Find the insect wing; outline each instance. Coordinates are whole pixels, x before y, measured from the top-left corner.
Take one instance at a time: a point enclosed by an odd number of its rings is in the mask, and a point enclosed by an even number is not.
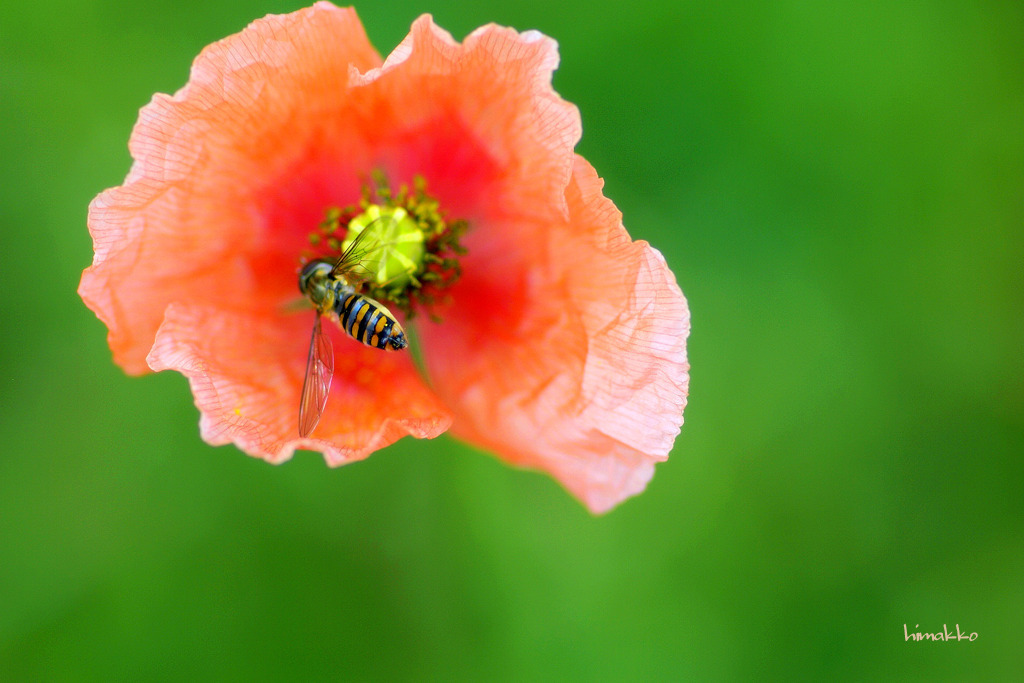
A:
[[[299,435],[304,438],[310,435],[317,425],[324,411],[334,372],[334,354],[331,342],[321,324],[321,316],[317,315],[314,324],[303,385],[299,414]]]
[[[330,277],[338,279],[348,275],[372,254],[388,247],[393,247],[396,242],[380,242],[371,246],[363,246],[364,241],[369,234],[376,233],[379,240],[380,236],[378,225],[382,222],[394,220],[393,216],[380,216],[369,223],[356,236],[339,258],[331,272]],[[359,284],[365,281],[367,277],[359,278],[348,277],[351,282],[354,278],[353,284]]]
[[[384,217],[376,219],[365,227],[353,240],[339,258],[332,271],[330,277],[336,278],[341,276],[349,271],[361,261],[371,250],[361,247],[361,244],[364,240],[371,232],[370,228]]]

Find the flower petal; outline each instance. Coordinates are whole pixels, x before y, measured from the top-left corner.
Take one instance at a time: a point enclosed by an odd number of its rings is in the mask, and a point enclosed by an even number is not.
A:
[[[263,302],[275,307],[282,296],[294,294],[294,267],[305,236],[320,220],[325,207],[358,197],[360,161],[343,121],[337,125],[330,113],[343,108],[348,64],[365,71],[381,64],[354,11],[322,2],[296,13],[259,19],[242,32],[207,47],[194,62],[189,83],[173,96],[157,95],[141,112],[129,144],[135,162],[124,185],[105,191],[90,204],[88,223],[96,247],[93,265],[84,272],[78,293],[109,327],[109,342],[116,361],[129,373],[140,374],[148,370],[145,360],[168,303],[189,302],[215,305],[228,291],[239,305]]]
[[[577,107],[561,99],[550,86],[551,75],[558,63],[557,42],[534,31],[520,32],[491,24],[476,30],[459,45],[426,14],[415,21],[408,36],[389,56],[382,67],[351,78],[352,85],[366,90],[357,96],[364,110],[364,130],[371,131],[377,159],[392,177],[406,182],[418,173],[428,179],[431,192],[451,215],[473,221],[494,211],[517,212],[528,206],[565,212],[563,191],[572,172],[572,150],[582,133]]]
[[[268,319],[212,307],[171,304],[148,359],[153,371],[176,370],[188,377],[200,415],[201,437],[213,446],[233,442],[246,453],[277,463],[289,459],[297,447],[321,451],[332,467],[361,459],[406,435],[431,439],[449,428],[451,415],[415,374],[409,354],[386,353],[360,345],[334,329],[328,332],[334,336],[336,367],[329,402],[313,438],[299,439],[297,425],[298,409],[313,313],[294,314],[283,325],[280,319]]]
[[[570,221],[540,225],[515,219],[477,234],[443,324],[426,326],[422,331],[431,376],[439,393],[455,412],[452,434],[496,452],[513,463],[548,471],[595,512],[602,512],[644,489],[653,472],[653,463],[666,459],[681,425],[689,379],[685,348],[690,323],[686,302],[662,256],[644,242],[631,242],[622,225],[620,212],[601,194],[602,182],[587,162],[576,156],[573,177],[564,194]],[[485,269],[473,269],[478,258]]]

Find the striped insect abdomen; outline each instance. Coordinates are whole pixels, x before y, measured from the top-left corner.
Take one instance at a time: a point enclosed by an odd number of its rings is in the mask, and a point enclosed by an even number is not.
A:
[[[334,307],[340,325],[349,336],[366,345],[385,350],[399,350],[407,347],[407,340],[400,324],[385,306],[367,296],[356,293],[345,293],[337,298]]]

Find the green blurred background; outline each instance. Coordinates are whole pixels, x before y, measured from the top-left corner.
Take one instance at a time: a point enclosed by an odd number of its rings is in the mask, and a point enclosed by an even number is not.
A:
[[[263,15],[301,7],[292,2],[157,2],[4,3],[0,16],[0,206],[3,309],[0,486],[0,680],[115,679],[601,680],[750,679],[1008,679],[1024,671],[1024,159],[1024,9],[1011,3],[615,3],[529,1],[494,10],[469,2],[369,2],[357,7],[375,45],[386,56],[422,11],[460,38],[487,21],[540,30],[559,40],[563,59],[554,86],[581,109],[585,133],[578,150],[596,166],[632,233],[662,249],[689,299],[693,315],[691,397],[682,434],[645,494],[595,518],[544,475],[515,470],[446,437],[428,443],[405,440],[362,463],[331,471],[311,452],[278,467],[201,442],[187,382],[175,373],[128,379],[111,361],[104,327],[74,294],[81,270],[92,261],[85,206],[98,191],[122,181],[130,164],[126,143],[138,109],[157,91],[176,91],[201,48]],[[904,626],[932,632],[956,625],[980,635],[974,643],[905,643]]]

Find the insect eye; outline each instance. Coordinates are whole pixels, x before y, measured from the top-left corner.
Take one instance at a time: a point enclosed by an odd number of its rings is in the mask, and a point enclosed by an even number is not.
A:
[[[308,291],[314,279],[323,280],[330,272],[333,266],[331,263],[321,260],[316,260],[308,263],[303,266],[299,274],[298,283],[300,291],[304,294]]]

